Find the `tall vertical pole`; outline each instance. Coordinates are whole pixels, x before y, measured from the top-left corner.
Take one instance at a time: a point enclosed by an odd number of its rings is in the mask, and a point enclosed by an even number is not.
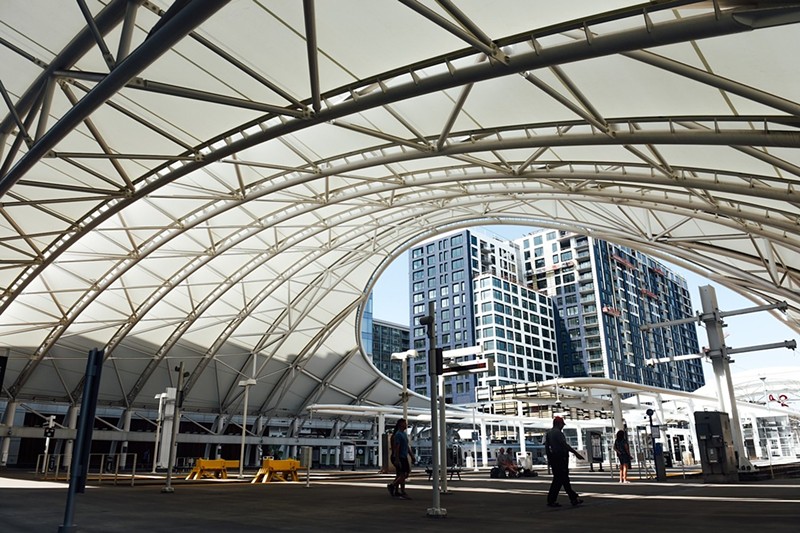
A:
[[[439,416],[440,428],[439,439],[440,461],[440,474],[441,492],[445,494],[448,493],[447,480],[447,444],[446,415],[444,376],[438,376],[439,384]]]
[[[519,436],[520,450],[522,457],[526,457],[526,433],[524,421],[524,409],[522,401],[517,400],[517,415],[519,418]]]
[[[481,452],[482,460],[482,465],[483,469],[488,467],[488,447],[487,443],[488,437],[486,422],[484,417],[482,417],[480,423]],[[485,411],[485,406],[482,406],[482,415]]]
[[[167,469],[166,485],[161,490],[162,493],[173,493],[174,489],[172,486],[172,472],[176,461],[177,451],[177,437],[179,432],[180,418],[180,409],[182,405],[183,396],[184,362],[181,362],[177,368],[178,373],[176,397],[173,418]]]
[[[472,411],[473,411],[472,416],[473,427],[472,434],[472,442],[473,464],[473,471],[479,471],[478,465],[477,444],[477,436],[478,434],[476,426],[476,412],[477,406],[473,404]]]
[[[739,416],[729,366],[729,359],[724,341],[724,335],[722,330],[723,324],[719,311],[715,290],[711,285],[699,287],[702,309],[701,319],[705,326],[708,339],[709,355],[711,359],[720,401],[726,403],[731,417],[731,430],[736,457],[737,467],[741,468],[748,462],[744,449]],[[723,391],[721,379],[724,379],[727,391]]]
[[[242,428],[240,448],[239,471],[238,477],[243,479],[243,472],[245,460],[246,437],[248,410],[249,394],[249,390],[251,386],[256,384],[257,360],[257,353],[253,352],[252,356],[253,362],[252,377],[246,380],[239,381],[239,386],[243,386],[245,388],[244,392],[242,422]]]
[[[163,415],[163,409],[164,401],[166,397],[166,393],[162,393],[155,396],[159,401],[158,413],[155,438],[155,446],[153,456],[153,464],[151,473],[155,475],[158,462],[160,444],[162,419]]]
[[[58,533],[73,533],[77,532],[77,526],[73,523],[76,493],[84,493],[89,464],[90,453],[95,414],[104,355],[104,350],[91,349],[88,356],[82,399],[80,420],[77,428],[76,443],[73,449],[73,457],[70,470],[70,480],[65,508],[64,523],[58,527]]]
[[[402,358],[401,363],[402,378],[403,394],[402,400],[403,402],[403,419],[408,423],[408,361],[408,353]]]
[[[247,417],[250,384],[245,382],[244,387],[243,413],[242,416],[242,427],[240,448],[239,471],[238,477],[243,479],[243,473],[245,454],[246,439]]]
[[[771,448],[770,437],[766,423],[762,424],[765,438],[765,446],[770,470],[771,478],[775,479],[771,456]],[[764,376],[759,379],[761,379],[764,392],[764,400],[769,414],[767,418],[771,418],[771,407],[769,401],[765,380],[766,380],[766,376]],[[758,427],[756,422],[755,427],[757,436]]]
[[[428,370],[430,385],[431,440],[432,474],[432,507],[427,510],[427,517],[446,517],[446,509],[441,508],[440,503],[439,476],[439,461],[437,445],[439,437],[437,409],[438,389],[438,379],[436,359],[435,313],[434,301],[428,301],[428,315],[420,319],[420,323],[426,326],[429,341]]]

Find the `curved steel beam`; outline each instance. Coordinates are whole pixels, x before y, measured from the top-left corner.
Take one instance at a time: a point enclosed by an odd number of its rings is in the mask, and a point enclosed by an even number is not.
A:
[[[231,0],[221,0],[213,2],[190,2],[153,33],[138,47],[126,57],[80,101],[62,116],[60,120],[35,142],[28,152],[4,175],[0,177],[0,197],[4,194],[42,158],[107,100],[112,97],[132,79],[170,49],[192,30],[227,4]],[[120,9],[115,22],[119,22],[125,14],[125,9]],[[87,31],[86,38],[94,42],[92,31]],[[124,7],[128,2],[117,2],[118,7]]]

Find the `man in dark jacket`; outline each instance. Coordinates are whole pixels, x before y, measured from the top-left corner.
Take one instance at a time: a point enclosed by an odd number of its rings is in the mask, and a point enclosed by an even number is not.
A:
[[[582,460],[583,456],[568,444],[562,430],[565,425],[564,419],[560,416],[554,416],[552,429],[548,430],[545,437],[545,450],[553,477],[547,498],[547,505],[551,507],[561,507],[557,501],[558,493],[563,486],[573,506],[583,503],[578,494],[572,489],[569,477],[569,453],[573,453],[578,458]]]

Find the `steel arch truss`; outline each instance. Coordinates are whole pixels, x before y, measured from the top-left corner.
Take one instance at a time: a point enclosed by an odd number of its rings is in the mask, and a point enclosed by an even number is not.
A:
[[[446,230],[481,224],[519,224],[576,231],[634,247],[697,271],[761,303],[789,301],[788,321],[797,330],[800,313],[800,213],[796,196],[800,173],[800,109],[796,69],[780,48],[797,36],[800,4],[770,2],[653,2],[580,17],[521,3],[508,13],[473,5],[374,2],[353,20],[327,4],[272,5],[265,2],[111,2],[50,3],[61,24],[53,30],[38,9],[23,3],[0,13],[0,85],[6,112],[0,114],[0,273],[2,277],[0,341],[12,356],[4,393],[13,398],[46,398],[73,403],[79,398],[85,349],[103,345],[115,378],[103,380],[102,402],[127,407],[152,405],[154,395],[173,382],[174,360],[188,361],[187,406],[224,414],[240,408],[242,379],[257,378],[250,404],[258,415],[298,414],[310,403],[397,403],[397,387],[381,378],[359,349],[359,312],[371,287],[388,264],[416,242]],[[365,41],[376,50],[363,59]],[[548,21],[525,28],[521,21]]]

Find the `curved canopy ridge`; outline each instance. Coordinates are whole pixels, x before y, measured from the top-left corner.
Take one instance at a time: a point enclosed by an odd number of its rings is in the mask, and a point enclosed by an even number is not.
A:
[[[798,40],[800,4],[789,2],[604,1],[602,14],[596,2],[395,2],[140,2],[88,0],[84,3],[6,1],[0,8],[0,78],[5,106],[0,116],[0,260],[0,341],[10,357],[4,392],[11,398],[79,402],[87,349],[104,346],[107,360],[100,393],[104,405],[147,407],[174,380],[177,361],[186,363],[186,408],[216,412],[236,411],[242,400],[240,381],[256,375],[249,406],[260,414],[297,414],[310,404],[397,404],[399,390],[366,360],[359,345],[360,309],[378,276],[394,258],[420,240],[456,227],[500,223],[560,228],[624,244],[699,272],[763,304],[788,300],[790,326],[799,330],[797,185],[800,180],[800,87],[796,62],[785,46]]]

